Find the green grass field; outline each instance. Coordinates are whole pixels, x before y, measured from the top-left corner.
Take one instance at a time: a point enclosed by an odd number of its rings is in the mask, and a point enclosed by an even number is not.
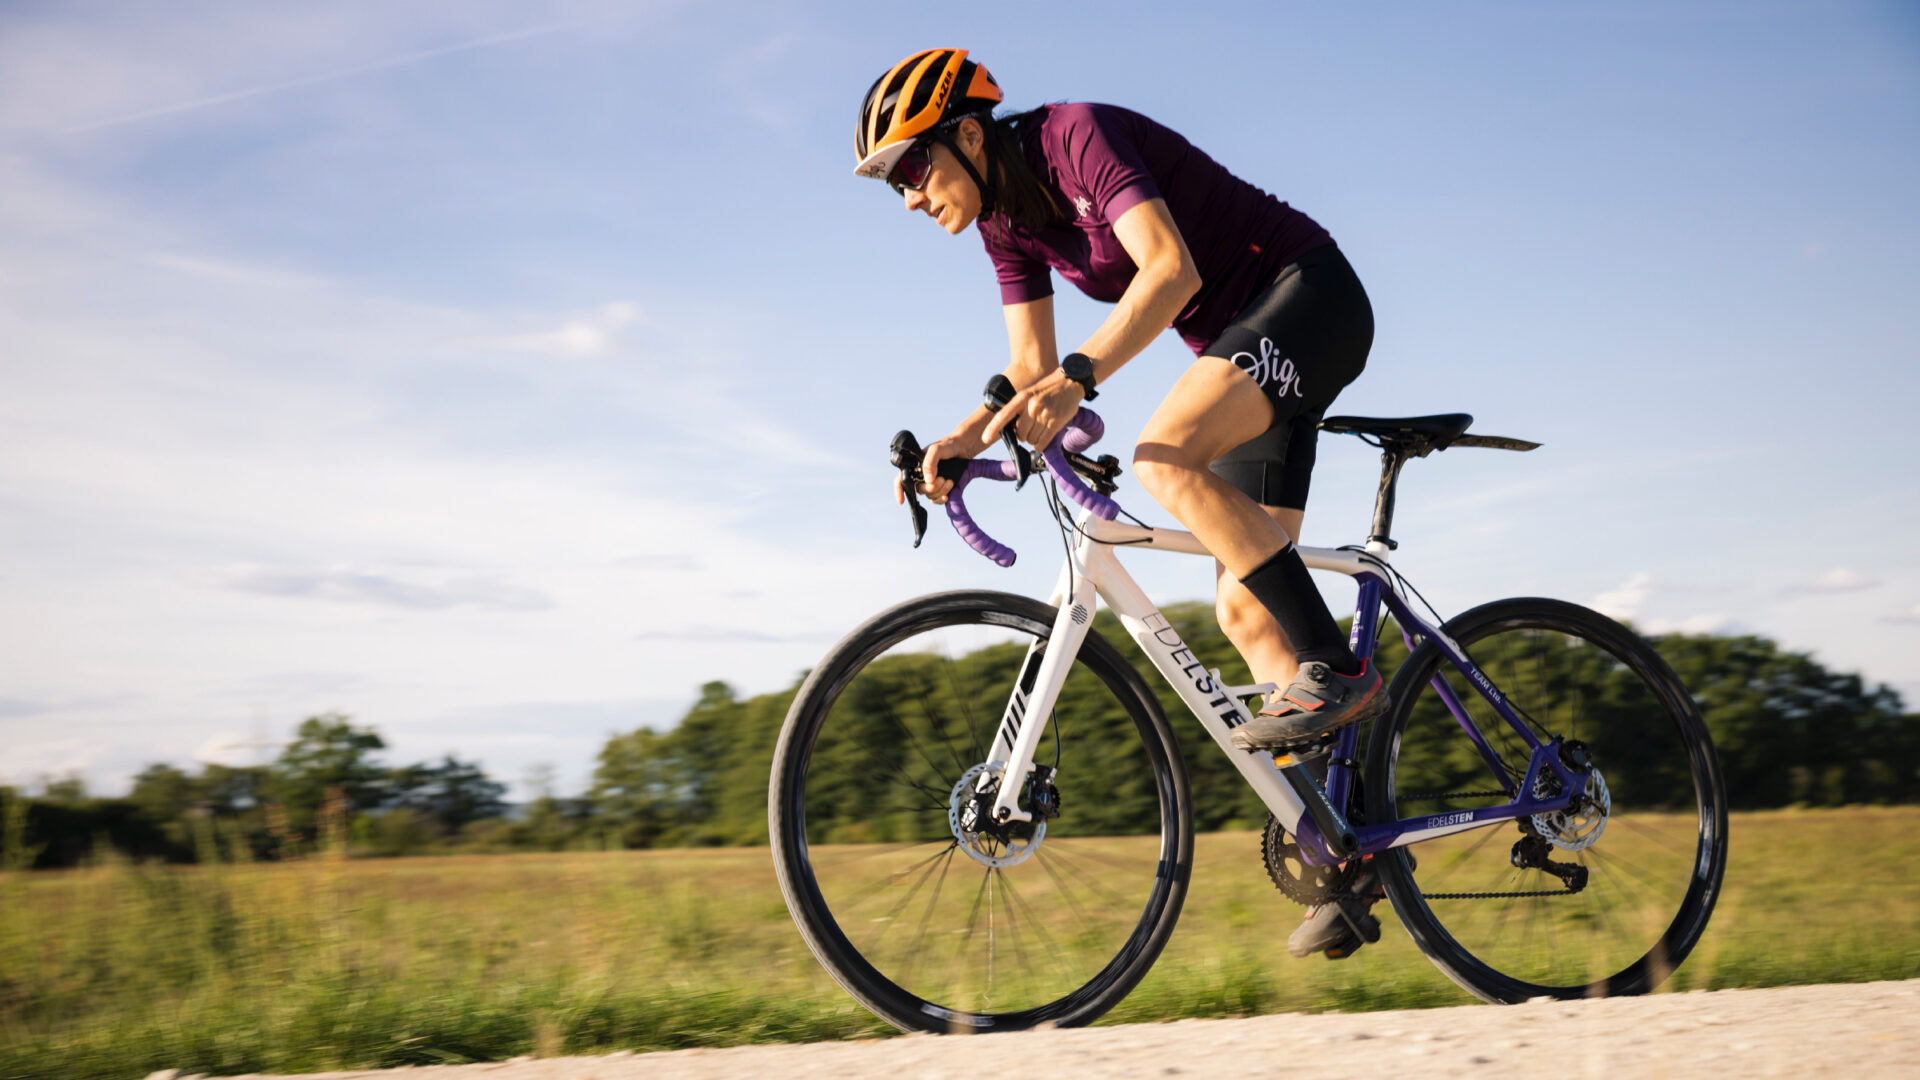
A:
[[[138,1077],[161,1067],[201,1073],[285,1072],[499,1059],[515,1056],[881,1035],[890,1031],[846,998],[803,947],[779,897],[766,849],[699,850],[349,861],[322,857],[295,864],[169,868],[111,865],[80,871],[0,875],[0,1077]],[[1920,807],[1736,814],[1726,890],[1705,940],[1665,990],[1920,977]],[[1301,913],[1266,881],[1256,833],[1202,835],[1181,926],[1152,974],[1106,1021],[1464,1004],[1472,1000],[1428,964],[1389,917],[1382,942],[1341,963],[1288,958],[1283,943]],[[1132,840],[1080,841],[1125,858]]]

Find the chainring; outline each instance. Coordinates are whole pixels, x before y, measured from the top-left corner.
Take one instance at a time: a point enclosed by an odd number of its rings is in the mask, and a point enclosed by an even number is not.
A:
[[[1348,891],[1358,860],[1336,866],[1313,866],[1306,863],[1301,856],[1297,840],[1288,834],[1270,812],[1267,819],[1262,839],[1262,855],[1268,876],[1283,895],[1305,906],[1316,906]]]

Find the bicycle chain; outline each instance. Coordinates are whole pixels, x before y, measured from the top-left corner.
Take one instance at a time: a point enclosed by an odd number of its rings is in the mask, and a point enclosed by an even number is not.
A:
[[[1338,900],[1362,900],[1371,898],[1357,893],[1311,884],[1293,875],[1279,859],[1284,857],[1283,848],[1292,846],[1271,813],[1262,840],[1262,856],[1270,878],[1279,890],[1297,902],[1311,906]],[[1421,893],[1423,900],[1458,900],[1555,897],[1575,894],[1580,890],[1564,888],[1560,890],[1540,890],[1497,892]],[[1503,790],[1438,793],[1419,793],[1396,797],[1396,802],[1438,801],[1474,798],[1511,798],[1511,793]]]
[[[1572,888],[1554,891],[1526,891],[1504,892],[1470,893],[1421,893],[1422,898],[1429,900],[1486,899],[1548,897],[1571,895],[1579,891]]]

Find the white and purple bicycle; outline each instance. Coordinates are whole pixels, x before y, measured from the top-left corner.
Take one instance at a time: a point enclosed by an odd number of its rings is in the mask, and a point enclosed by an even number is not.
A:
[[[1383,472],[1365,545],[1300,549],[1308,566],[1353,576],[1360,592],[1351,640],[1357,656],[1372,656],[1389,612],[1410,651],[1391,676],[1389,710],[1369,724],[1363,766],[1360,727],[1345,727],[1313,750],[1276,757],[1232,749],[1229,737],[1267,686],[1230,686],[1198,659],[1120,564],[1121,547],[1209,555],[1190,533],[1125,523],[1112,495],[1118,463],[1085,456],[1104,424],[1085,408],[1045,453],[942,463],[955,485],[946,513],[970,546],[1005,566],[1014,556],[974,524],[963,495],[968,481],[1045,475],[1044,492],[1068,542],[1066,564],[1048,601],[993,591],[944,592],[904,602],[853,630],[812,670],[794,699],[777,745],[769,795],[770,836],[780,885],[803,938],[826,969],[860,1003],[901,1030],[986,1031],[1091,1023],[1129,993],[1159,957],[1183,905],[1194,850],[1194,800],[1175,730],[1129,654],[1146,658],[1269,810],[1262,850],[1269,876],[1288,897],[1308,905],[1349,898],[1362,859],[1372,859],[1397,917],[1419,948],[1453,981],[1488,1002],[1646,993],[1669,976],[1701,938],[1720,890],[1727,854],[1727,798],[1708,732],[1693,698],[1643,637],[1594,611],[1558,601],[1525,597],[1488,603],[1444,622],[1414,610],[1414,589],[1389,561],[1396,483],[1406,461],[1452,447],[1535,448],[1532,442],[1467,434],[1469,415],[1325,419],[1323,431],[1354,434],[1382,449]],[[918,480],[919,444],[903,431],[892,448],[909,492]],[[1130,639],[1117,646],[1092,627],[1102,599]],[[1366,916],[1355,929],[1377,939],[1379,924]],[[915,500],[916,546],[927,517]]]

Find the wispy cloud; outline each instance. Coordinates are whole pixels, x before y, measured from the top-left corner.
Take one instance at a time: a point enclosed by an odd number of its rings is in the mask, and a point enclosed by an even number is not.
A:
[[[1635,571],[1620,585],[1595,595],[1590,602],[1594,608],[1612,617],[1620,619],[1634,619],[1639,613],[1660,583],[1649,571]]]
[[[675,627],[648,629],[635,635],[636,640],[652,640],[682,642],[706,642],[724,644],[785,644],[815,641],[832,635],[818,631],[790,634],[775,633],[744,627],[729,628],[695,624]]]
[[[1745,633],[1748,627],[1725,613],[1704,613],[1680,619],[1655,618],[1646,620],[1639,628],[1647,634],[1660,634],[1675,633],[1701,635],[1711,634],[1716,635]]]
[[[692,555],[678,554],[651,554],[624,557],[616,561],[615,565],[629,569],[689,573],[699,572],[702,568],[702,563]]]
[[[1793,584],[1786,587],[1783,592],[1790,595],[1807,594],[1819,595],[1849,593],[1874,588],[1882,584],[1880,580],[1862,574],[1848,566],[1838,566],[1828,571],[1813,581]]]
[[[543,611],[554,606],[550,598],[541,592],[484,578],[457,579],[438,585],[402,581],[389,576],[345,568],[315,570],[276,570],[250,569],[233,572],[227,584],[240,591],[279,597],[310,599],[421,611],[436,611],[462,607],[505,612]]]
[[[1920,604],[1916,604],[1882,616],[1880,621],[1887,623],[1903,625],[1920,625]]]
[[[1592,607],[1614,618],[1633,622],[1644,633],[1728,634],[1746,632],[1746,625],[1724,612],[1700,613],[1677,618],[1650,614],[1648,608],[1658,597],[1676,594],[1698,594],[1724,591],[1716,587],[1666,581],[1645,570],[1634,572],[1618,586],[1595,595],[1589,602]]]
[[[479,338],[474,343],[483,348],[566,357],[593,357],[606,355],[614,351],[626,329],[641,320],[641,310],[638,304],[622,301],[607,304],[597,309],[568,317],[557,329]]]
[[[389,70],[452,54],[493,47],[553,33],[566,28],[564,24],[547,24],[487,35],[444,46],[400,54],[361,64],[328,70],[293,78],[133,111],[70,127],[67,134],[81,134],[293,90],[329,83],[375,72]]]

